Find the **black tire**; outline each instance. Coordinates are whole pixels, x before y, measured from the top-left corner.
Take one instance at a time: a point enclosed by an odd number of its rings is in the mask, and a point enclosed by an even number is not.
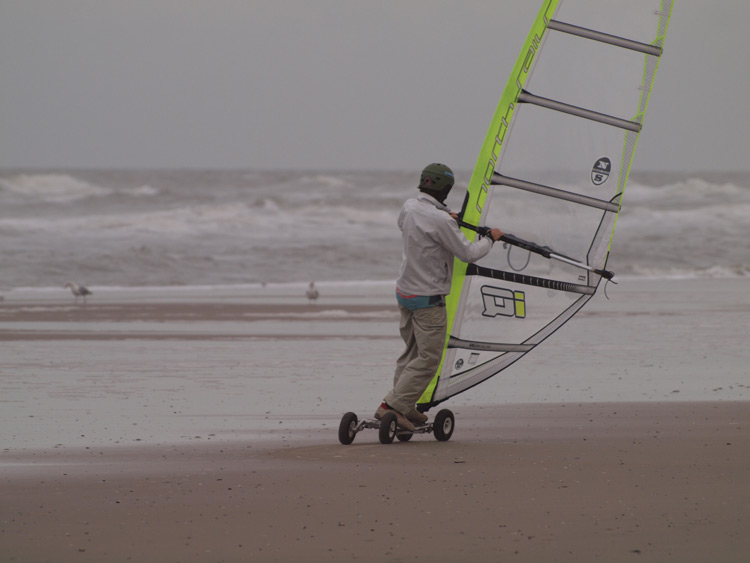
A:
[[[356,434],[356,429],[358,422],[358,418],[356,414],[352,412],[347,412],[342,418],[340,423],[338,436],[341,444],[348,445],[352,443]]]
[[[396,414],[389,412],[383,415],[380,422],[379,433],[379,439],[382,444],[388,444],[392,443],[396,434],[397,426]]]
[[[398,433],[396,436],[397,439],[402,442],[406,442],[410,440],[413,436],[413,433],[409,432],[408,433],[404,432],[405,433]]]
[[[452,435],[455,425],[455,421],[454,414],[448,409],[440,410],[435,417],[433,425],[433,430],[435,437],[438,441],[448,441]]]

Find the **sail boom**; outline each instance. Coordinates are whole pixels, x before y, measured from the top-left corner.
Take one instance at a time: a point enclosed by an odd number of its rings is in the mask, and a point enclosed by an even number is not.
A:
[[[566,33],[620,47],[655,56],[661,56],[663,51],[661,47],[655,46],[613,35],[582,27],[555,20],[551,20],[547,28]]]

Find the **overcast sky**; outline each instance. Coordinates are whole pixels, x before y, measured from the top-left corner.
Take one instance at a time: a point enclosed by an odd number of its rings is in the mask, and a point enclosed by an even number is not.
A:
[[[412,169],[432,160],[448,162],[457,169],[472,169],[501,91],[541,2],[532,0],[0,0],[0,167],[230,168]],[[635,164],[636,169],[701,170],[750,170],[750,49],[742,42],[750,16],[748,0],[677,0]]]

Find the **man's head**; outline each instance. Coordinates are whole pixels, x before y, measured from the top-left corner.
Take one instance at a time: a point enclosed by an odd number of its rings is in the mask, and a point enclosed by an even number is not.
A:
[[[423,169],[420,180],[419,190],[424,192],[436,198],[440,203],[444,202],[454,184],[454,174],[448,166],[438,163],[432,163]]]

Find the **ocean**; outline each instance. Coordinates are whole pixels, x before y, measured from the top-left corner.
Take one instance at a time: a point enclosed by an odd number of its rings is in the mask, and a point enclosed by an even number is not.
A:
[[[16,288],[60,288],[69,280],[92,287],[197,286],[302,283],[317,281],[383,281],[396,279],[401,256],[401,242],[396,220],[402,202],[415,194],[419,171],[280,171],[25,170],[0,170],[0,291]],[[747,235],[750,222],[750,173],[633,173],[625,194],[608,267],[620,276],[653,277],[742,277],[750,275]],[[459,210],[469,173],[458,173],[459,180],[447,203]],[[530,221],[541,219],[528,210]]]

